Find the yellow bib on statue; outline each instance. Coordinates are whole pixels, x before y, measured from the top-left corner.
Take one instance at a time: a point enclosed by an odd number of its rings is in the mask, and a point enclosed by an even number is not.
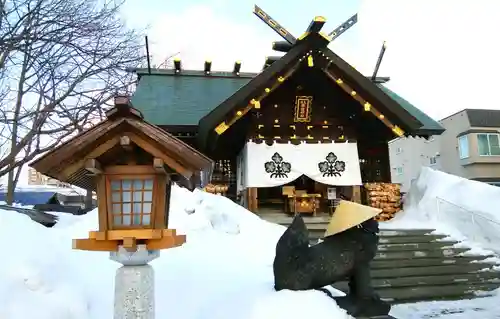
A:
[[[354,202],[342,200],[337,207],[331,219],[324,236],[325,237],[337,234],[356,226],[374,217],[383,211],[381,209],[375,208],[368,206],[359,204]]]

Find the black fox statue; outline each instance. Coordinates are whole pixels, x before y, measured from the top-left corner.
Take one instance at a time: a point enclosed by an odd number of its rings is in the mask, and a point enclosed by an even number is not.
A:
[[[273,265],[275,284],[275,290],[309,290],[314,289],[323,291],[336,301],[339,306],[347,311],[351,316],[378,316],[387,315],[390,310],[390,305],[379,298],[372,288],[370,274],[370,263],[376,255],[378,243],[378,222],[372,218],[356,226],[336,234],[325,237],[321,243],[309,246],[309,234],[303,219],[298,213],[291,224],[278,241],[276,248],[276,254]],[[347,279],[349,284],[349,291],[346,297],[333,297],[324,287]]]

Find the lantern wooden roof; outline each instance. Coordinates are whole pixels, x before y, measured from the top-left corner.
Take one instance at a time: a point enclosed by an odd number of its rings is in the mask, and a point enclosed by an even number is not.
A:
[[[32,162],[30,166],[45,175],[70,184],[86,189],[95,189],[95,174],[84,167],[90,159],[98,159],[98,162],[107,165],[115,164],[123,160],[128,151],[134,149],[133,154],[137,154],[137,159],[147,156],[162,159],[167,172],[176,173],[188,179],[192,177],[196,172],[212,170],[213,164],[212,160],[188,145],[156,126],[145,122],[141,113],[130,105],[127,97],[116,97],[115,102],[115,107],[106,113],[107,119],[71,139]]]

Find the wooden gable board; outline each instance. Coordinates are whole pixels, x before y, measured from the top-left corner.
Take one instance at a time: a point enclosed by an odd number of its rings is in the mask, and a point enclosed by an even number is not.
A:
[[[108,119],[67,141],[33,162],[29,165],[41,173],[64,182],[69,182],[77,186],[86,188],[94,184],[91,180],[94,178],[84,169],[85,161],[89,156],[97,158],[119,143],[120,135],[134,135],[133,141],[149,153],[154,152],[152,155],[162,158],[167,165],[188,178],[197,170],[212,170],[213,163],[210,159],[194,149],[161,129],[136,117],[122,117],[117,119]]]
[[[228,114],[235,112],[237,108],[248,103],[254,96],[264,89],[265,85],[274,77],[287,71],[290,66],[304,55],[308,51],[312,49],[321,49],[324,54],[333,62],[330,65],[349,85],[375,103],[378,109],[392,120],[397,122],[404,129],[410,132],[414,132],[425,125],[398,103],[390,97],[373,82],[360,73],[329,49],[319,45],[325,41],[317,38],[321,36],[317,34],[311,34],[303,40],[298,42],[290,51],[277,61],[272,64],[248,83],[217,107],[199,121],[198,141],[201,149],[206,150],[208,141],[212,138],[217,138],[214,129],[217,125],[225,120]]]

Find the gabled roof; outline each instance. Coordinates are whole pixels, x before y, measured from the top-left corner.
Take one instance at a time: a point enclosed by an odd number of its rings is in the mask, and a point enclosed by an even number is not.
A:
[[[135,92],[132,98],[132,104],[141,111],[146,121],[152,124],[164,126],[184,126],[189,125],[198,126],[199,120],[208,114],[247,83],[260,73],[240,73],[237,77],[231,72],[216,72],[212,71],[210,75],[206,75],[203,70],[184,70],[179,74],[169,69],[152,69],[150,74],[144,69],[136,69],[135,71],[140,78]],[[377,78],[377,82],[387,82],[388,78]]]
[[[414,116],[423,124],[420,128],[415,131],[415,135],[424,135],[422,136],[439,135],[445,131],[444,127],[430,117],[405,99],[400,96],[382,84],[377,84],[378,87],[410,113]]]
[[[213,163],[208,157],[156,126],[144,121],[141,114],[127,104],[118,104],[106,114],[107,119],[78,135],[52,150],[33,162],[29,165],[39,172],[50,177],[87,189],[94,189],[95,185],[94,176],[85,169],[85,161],[90,158],[97,158],[109,154],[108,159],[115,160],[121,156],[124,151],[120,145],[120,138],[124,135],[130,138],[131,142],[138,145],[140,149],[151,155],[162,159],[166,165],[179,174],[189,177],[196,171],[211,170]]]
[[[465,109],[471,127],[483,127],[496,128],[500,128],[500,110],[476,109]]]
[[[257,74],[241,74],[237,77],[214,72],[208,77],[201,71],[183,71],[178,76],[171,70],[154,70],[151,75],[137,70],[140,79],[132,99],[132,104],[137,106],[149,123],[157,125],[198,125],[198,121],[247,83]]]
[[[205,145],[208,138],[218,124],[224,121],[228,114],[232,112],[236,112],[236,108],[240,108],[248,103],[265,89],[273,79],[283,75],[309,50],[309,46],[306,41],[302,41],[295,46],[281,58],[265,69],[240,89],[233,94],[200,120],[198,134],[201,145]]]
[[[331,70],[353,89],[377,107],[377,109],[389,119],[411,135],[433,135],[442,133],[444,129],[437,123],[409,103],[402,103],[402,99],[398,101],[389,95],[389,91],[383,89],[369,79],[365,77],[327,47],[328,41],[317,33],[311,33],[302,40],[298,41],[286,54],[263,71],[207,115],[200,120],[198,138],[201,145],[205,145],[211,136],[216,136],[214,130],[218,125],[226,120],[231,113],[236,113],[237,109],[247,104],[267,87],[273,79],[288,72],[300,59],[304,58],[304,54],[310,51],[315,51],[319,49],[329,62],[324,69],[325,72]],[[435,128],[433,130],[427,130],[426,126]],[[315,62],[314,67],[317,67]]]

